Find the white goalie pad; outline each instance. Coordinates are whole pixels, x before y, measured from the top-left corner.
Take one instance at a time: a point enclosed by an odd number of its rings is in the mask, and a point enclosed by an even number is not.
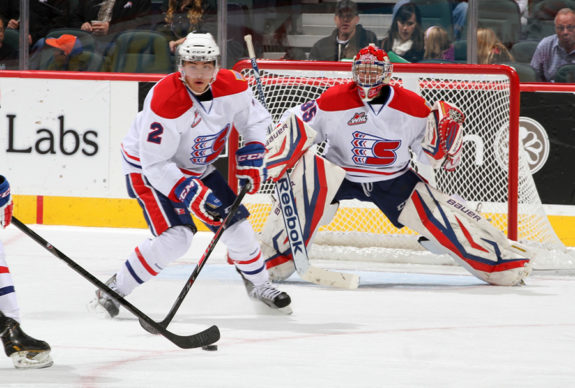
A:
[[[313,150],[308,150],[297,164],[290,174],[293,193],[305,243],[308,247],[320,225],[329,224],[337,209],[337,204],[330,204],[337,192],[345,176],[346,171],[314,153]],[[292,274],[295,270],[288,237],[285,231],[283,219],[279,202],[275,199],[269,216],[259,237],[269,273],[273,281],[284,280]]]
[[[287,170],[292,168],[306,151],[312,146],[316,135],[316,131],[306,124],[298,117],[294,113],[284,121],[276,126],[268,136],[266,146],[266,164],[268,175],[273,181],[277,181]]]
[[[463,203],[455,198],[446,195],[421,182],[416,185],[399,217],[400,222],[424,236],[436,244],[441,245],[452,258],[478,278],[490,284],[506,286],[521,284],[524,278],[528,276],[531,270],[531,263],[532,253],[519,243],[508,240],[504,234],[481,216],[469,208]]]
[[[433,106],[430,114],[427,119],[426,131],[422,144],[422,148],[428,156],[433,168],[439,168],[443,166],[446,170],[451,171],[455,169],[460,161],[463,142],[463,133],[462,126],[465,117],[461,110],[453,104],[443,101],[437,101]]]

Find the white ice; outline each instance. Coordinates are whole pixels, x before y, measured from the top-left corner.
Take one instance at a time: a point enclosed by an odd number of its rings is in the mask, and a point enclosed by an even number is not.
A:
[[[294,313],[290,316],[278,314],[247,298],[240,276],[224,261],[225,248],[219,244],[168,329],[178,334],[192,334],[215,324],[222,330],[218,351],[210,352],[199,349],[182,350],[160,336],[150,335],[140,327],[136,318],[124,309],[115,320],[100,318],[87,311],[86,304],[94,295],[94,286],[12,225],[0,233],[16,285],[24,331],[51,344],[54,367],[38,370],[15,370],[7,357],[0,358],[0,387],[9,387],[299,387],[566,387],[575,385],[575,277],[545,273],[534,273],[523,287],[497,287],[486,285],[457,267],[379,266],[350,260],[346,267],[361,275],[360,288],[352,291],[332,289],[302,282],[295,276],[280,287],[291,295]],[[31,225],[33,229],[79,264],[103,281],[115,272],[138,242],[150,234],[145,230],[59,227]],[[209,233],[200,233],[187,255],[130,295],[127,299],[155,320],[161,320],[169,310],[211,237]],[[344,266],[337,262],[320,262],[322,266],[336,269]]]

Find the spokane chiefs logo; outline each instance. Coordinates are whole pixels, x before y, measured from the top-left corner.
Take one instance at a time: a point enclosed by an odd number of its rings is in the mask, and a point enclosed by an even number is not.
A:
[[[190,161],[196,164],[210,164],[213,160],[217,158],[224,148],[230,127],[229,123],[223,130],[216,134],[203,136],[199,136],[194,139],[194,144],[192,147]]]
[[[356,164],[366,166],[385,166],[393,164],[397,157],[396,151],[400,146],[402,141],[394,140],[389,140],[372,135],[357,131],[353,133],[352,145],[353,145],[352,151],[353,155],[352,159]]]

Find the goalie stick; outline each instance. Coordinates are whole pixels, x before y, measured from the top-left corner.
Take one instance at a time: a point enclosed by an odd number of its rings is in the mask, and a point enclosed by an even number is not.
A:
[[[147,320],[140,319],[140,324],[144,329],[153,334],[162,334],[157,331],[157,325],[165,329],[172,320],[206,262],[208,258],[211,254],[224,231],[228,227],[236,213],[245,195],[251,188],[251,184],[249,183],[243,186],[240,192],[230,207],[230,209],[224,220],[216,232],[194,270],[188,279],[185,285],[181,291],[167,315],[161,322],[154,322],[156,325],[149,325]]]
[[[287,171],[275,184],[275,191],[280,203],[283,218],[296,270],[301,278],[306,281],[322,285],[350,289],[354,289],[358,287],[360,278],[356,275],[327,270],[310,264],[308,255],[292,190],[291,180]],[[263,106],[267,109],[264,92],[256,59],[252,40],[252,36],[248,34],[244,36],[248,50],[250,61],[254,72],[254,76],[258,93],[258,97]]]
[[[203,331],[193,335],[185,336],[176,335],[159,325],[148,316],[141,311],[82,267],[51,244],[15,217],[12,217],[12,224],[14,225],[40,245],[41,245],[53,255],[67,263],[72,269],[118,302],[125,308],[140,319],[156,329],[157,332],[179,347],[185,349],[201,347],[216,343],[220,338],[220,333],[218,327],[214,325]]]

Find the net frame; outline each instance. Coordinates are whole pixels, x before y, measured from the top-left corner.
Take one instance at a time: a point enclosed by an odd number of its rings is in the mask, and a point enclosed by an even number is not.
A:
[[[509,107],[508,143],[509,149],[507,161],[508,172],[506,200],[507,204],[507,236],[515,241],[518,237],[518,232],[519,130],[519,77],[513,68],[503,65],[428,64],[394,64],[394,74],[429,74],[431,78],[440,74],[461,75],[466,78],[476,77],[475,85],[467,79],[461,81],[461,84],[451,83],[449,87],[454,88],[475,88],[479,90],[485,87],[485,82],[481,77],[492,76],[500,76],[507,78],[509,97]],[[308,84],[312,74],[317,73],[313,87],[327,87],[333,84],[333,78],[339,74],[344,78],[351,80],[351,62],[259,60],[257,62],[261,75],[261,80],[264,90],[273,87]],[[233,156],[240,140],[236,131],[232,131],[228,145],[230,157],[228,161],[229,182],[231,187],[237,187],[237,181],[235,177],[236,167]],[[258,94],[250,60],[237,62],[233,70],[243,73],[256,95]],[[289,96],[282,96],[278,102],[276,96],[265,95],[266,101],[271,112],[276,104],[287,104]],[[287,77],[267,76],[267,74],[280,74],[285,73]],[[298,72],[304,72],[306,76],[297,77]],[[278,114],[273,114],[275,122],[279,119]]]

